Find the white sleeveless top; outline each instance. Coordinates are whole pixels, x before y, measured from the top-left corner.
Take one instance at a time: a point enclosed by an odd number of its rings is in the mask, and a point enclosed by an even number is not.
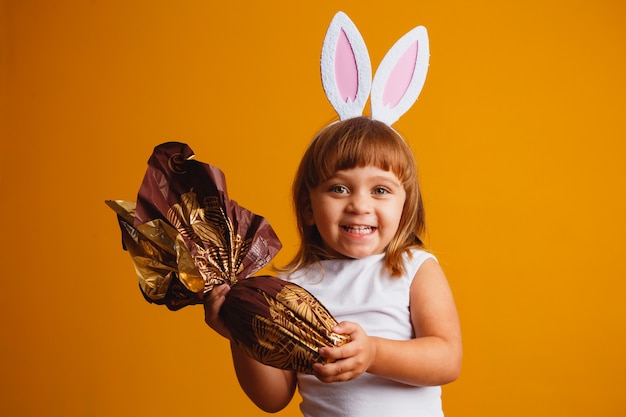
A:
[[[358,323],[368,335],[397,340],[407,340],[414,337],[409,310],[410,285],[416,272],[425,260],[436,258],[423,250],[412,250],[412,258],[405,254],[405,274],[400,277],[391,277],[384,265],[384,255],[375,255],[360,259],[323,260],[321,264],[303,269],[283,278],[302,286],[317,298],[339,322],[346,320]],[[300,407],[306,417],[402,417],[443,417],[440,387],[417,387],[404,384],[371,374],[366,373],[353,380],[328,384],[320,381],[313,375],[298,374],[298,388],[303,400]]]

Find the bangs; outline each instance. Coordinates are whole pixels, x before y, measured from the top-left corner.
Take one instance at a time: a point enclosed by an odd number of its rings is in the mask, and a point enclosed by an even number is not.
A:
[[[373,166],[383,170],[393,172],[403,184],[416,175],[416,168],[412,153],[402,137],[391,128],[383,123],[366,118],[356,118],[329,126],[320,133],[308,149],[312,151],[311,156],[315,155],[313,163],[309,166],[311,170],[306,174],[306,181],[309,189],[313,188],[333,176],[337,171],[368,166]]]
[[[385,264],[393,276],[398,276],[404,271],[403,260],[404,253],[411,248],[420,248],[424,246],[420,237],[425,229],[424,212],[417,175],[417,168],[412,151],[409,146],[397,132],[384,123],[364,117],[357,117],[334,123],[321,130],[308,147],[301,161],[292,186],[293,202],[301,243],[298,253],[284,270],[293,272],[304,266],[326,259],[330,259],[316,225],[311,223],[312,210],[311,203],[311,191],[340,171],[370,166],[393,173],[401,182],[406,194],[403,210],[396,234],[386,249]]]

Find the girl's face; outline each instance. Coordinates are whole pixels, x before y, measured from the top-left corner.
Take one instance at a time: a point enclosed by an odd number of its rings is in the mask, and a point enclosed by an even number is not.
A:
[[[323,240],[325,249],[335,256],[351,258],[362,258],[370,255],[382,253],[395,235],[398,229],[406,196],[403,185],[393,172],[382,170],[373,166],[366,166],[336,172],[334,176],[310,191],[311,210],[305,217],[308,224],[316,226]]]

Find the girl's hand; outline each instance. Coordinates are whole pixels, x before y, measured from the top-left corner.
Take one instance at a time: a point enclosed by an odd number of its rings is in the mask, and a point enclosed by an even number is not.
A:
[[[354,379],[366,372],[375,359],[376,353],[376,345],[374,339],[368,336],[358,323],[344,321],[332,329],[337,333],[350,335],[351,341],[341,346],[332,348],[324,347],[320,349],[320,355],[329,360],[327,364],[318,363],[314,364],[314,371],[316,376],[320,381],[329,383],[334,382],[346,381]]]
[[[230,290],[230,286],[227,284],[223,284],[213,288],[204,298],[205,321],[209,327],[210,327],[218,333],[228,339],[231,339],[231,336],[223,321],[219,315],[219,312],[225,300],[226,295]]]

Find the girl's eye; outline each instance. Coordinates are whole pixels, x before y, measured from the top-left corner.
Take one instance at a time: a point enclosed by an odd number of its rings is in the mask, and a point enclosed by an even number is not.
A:
[[[348,189],[345,186],[341,185],[335,185],[331,187],[330,188],[329,192],[330,191],[333,193],[341,194],[345,194],[348,193]]]
[[[383,187],[378,187],[374,189],[373,192],[374,195],[385,195],[389,193],[389,190]]]

